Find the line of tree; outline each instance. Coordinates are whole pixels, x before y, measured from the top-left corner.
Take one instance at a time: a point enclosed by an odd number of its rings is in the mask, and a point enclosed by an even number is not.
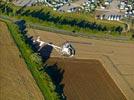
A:
[[[28,40],[27,42],[27,37],[25,23],[23,23],[24,21],[22,23],[22,20],[19,26],[19,22],[14,23],[5,21],[7,23],[8,27],[9,30],[13,38],[21,53],[21,54],[25,61],[35,80],[41,91],[43,95],[45,100],[61,100],[61,95],[59,95],[59,94],[56,90],[57,88],[53,82],[53,81],[49,75],[46,71],[45,71],[40,70],[44,68],[43,66],[43,62],[41,58],[37,53],[33,51],[31,45],[30,47]]]
[[[84,14],[82,15],[77,13],[73,14],[62,13],[56,12],[51,9],[46,8],[46,7],[33,9],[31,6],[31,8],[29,7],[27,8],[26,6],[20,7],[16,7],[18,8],[14,10],[15,6],[12,6],[8,4],[8,6],[6,3],[0,2],[0,12],[3,13],[8,14],[6,15],[11,15],[22,16],[31,17],[42,20],[43,21],[51,22],[55,24],[64,25],[74,26],[79,28],[93,30],[105,32],[116,32],[121,33],[123,30],[123,25],[121,24],[116,22],[115,24],[110,23],[105,21],[104,23],[99,21],[94,21],[94,19],[89,16],[89,17],[88,19],[88,15],[84,15]],[[5,9],[6,7],[6,11],[5,13]]]

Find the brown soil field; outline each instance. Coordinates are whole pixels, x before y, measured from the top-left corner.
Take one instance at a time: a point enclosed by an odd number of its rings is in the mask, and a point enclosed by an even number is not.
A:
[[[104,75],[99,76],[100,73],[102,74],[102,70],[104,70],[100,68],[101,71],[97,76],[99,81],[103,81],[103,82],[107,80],[111,81],[113,85],[112,79],[119,89],[120,89],[127,99],[128,100],[134,100],[134,52],[134,42],[132,41],[125,42],[123,41],[115,41],[101,40],[89,39],[80,37],[76,37],[49,32],[44,31],[40,30],[32,29],[28,29],[28,33],[35,38],[38,36],[40,36],[42,40],[46,42],[50,42],[56,45],[61,46],[64,42],[69,41],[71,41],[71,43],[74,47],[76,50],[76,55],[73,57],[76,59],[95,59],[99,60],[108,74],[109,74],[112,80],[107,78],[110,77],[106,75],[107,76],[106,80],[100,80],[104,78],[99,78],[100,77],[102,76],[103,77]],[[61,57],[59,58],[63,57],[53,49],[51,55],[49,56],[54,57]],[[82,69],[84,67],[85,69],[87,65],[85,63],[85,66],[78,67],[77,71],[76,68],[74,67],[75,71],[71,74],[75,74],[78,70],[79,73],[81,69],[82,72],[83,72],[84,69]],[[73,80],[73,75],[71,76],[70,74],[70,79],[67,81]],[[77,93],[78,89],[75,91],[71,92],[72,94],[75,92],[77,92],[74,94],[80,95],[78,94]],[[65,75],[66,77],[67,73],[68,70],[68,73],[70,73],[67,68],[67,70],[66,72],[65,70]],[[79,85],[78,83],[73,84],[74,81],[71,83],[74,85],[76,84],[76,86]],[[66,82],[65,87],[65,91],[67,91],[66,87],[67,87]],[[84,79],[80,79],[79,81],[82,85],[81,80],[83,80]],[[73,68],[73,66],[71,64],[70,67],[69,68]],[[70,63],[65,62],[68,66]],[[103,89],[99,91],[101,92],[100,93],[104,90]],[[111,85],[112,84],[109,84],[109,89]],[[85,82],[91,81],[91,80],[87,79],[89,80]],[[106,83],[105,83],[101,85],[108,84]],[[59,59],[58,62],[61,62]],[[105,87],[101,86],[104,88],[107,88]],[[89,90],[89,91],[91,90],[87,87]],[[83,91],[85,90],[81,90],[79,91]],[[78,77],[74,77],[77,78],[78,80]],[[96,81],[97,80],[92,80],[94,81]],[[119,91],[118,89],[115,90]],[[79,64],[80,63],[76,64],[79,65]],[[91,73],[90,70],[89,73]],[[82,77],[84,76],[79,76]],[[85,88],[84,89],[87,91]],[[71,87],[70,90],[71,91]]]
[[[44,100],[42,94],[39,89],[31,74],[27,68],[27,67],[23,59],[24,58],[19,57],[20,54],[19,51],[10,35],[10,34],[5,23],[1,22],[0,23],[0,100]]]
[[[47,62],[47,63],[53,74],[54,72],[52,71],[53,67],[54,69],[56,68],[62,70],[58,73],[62,72],[61,77],[62,77],[61,82],[64,86],[63,91],[64,89],[64,95],[65,95],[67,100],[126,100],[125,97],[118,88],[115,84],[102,65],[98,60],[73,59],[61,58],[50,58]],[[60,77],[59,75],[58,77]]]

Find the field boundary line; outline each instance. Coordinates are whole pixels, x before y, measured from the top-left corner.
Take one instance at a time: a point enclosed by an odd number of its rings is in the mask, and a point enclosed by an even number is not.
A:
[[[115,35],[115,37],[111,35],[107,35],[106,33],[106,35],[102,34],[103,35],[93,34],[94,33],[90,34],[77,32],[67,31],[68,30],[59,29],[52,27],[44,26],[36,23],[28,22],[27,23],[27,27],[30,28],[41,30],[45,31],[54,32],[58,34],[68,35],[77,37],[81,37],[91,39],[101,40],[108,41],[106,40],[113,41],[123,42],[134,41],[132,40],[128,37],[122,36],[118,36],[116,37]],[[0,15],[0,18],[3,19],[14,22],[15,21],[18,19],[7,17],[9,16]]]
[[[113,80],[118,87],[127,99],[128,100],[134,100],[134,98],[133,91],[132,91],[130,86],[128,82],[125,80],[123,76],[122,77],[120,72],[121,71],[119,71],[114,63],[111,58],[107,55],[101,55],[101,57],[99,58],[101,62],[104,66],[106,70]]]

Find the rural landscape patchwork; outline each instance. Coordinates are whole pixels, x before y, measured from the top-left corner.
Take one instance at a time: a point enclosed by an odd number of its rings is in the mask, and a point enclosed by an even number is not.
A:
[[[134,100],[134,0],[0,0],[0,100]]]

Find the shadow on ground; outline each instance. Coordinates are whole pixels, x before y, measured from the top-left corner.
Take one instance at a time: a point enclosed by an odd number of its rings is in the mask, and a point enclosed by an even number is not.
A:
[[[29,44],[32,49],[34,52],[39,54],[42,58],[44,62],[44,63],[48,63],[46,61],[49,59],[53,49],[53,47],[49,45],[44,45],[41,47],[40,47],[38,42],[33,42],[34,38],[33,40],[33,36],[28,36],[26,28],[26,22],[23,20],[18,21],[14,22],[18,25],[20,32],[21,33],[23,38],[27,44]],[[43,68],[44,69],[40,69],[39,71],[43,71],[47,73],[50,77],[52,81],[55,86],[55,92],[58,93],[58,94],[60,98],[60,100],[67,100],[67,98],[64,94],[64,84],[62,84],[63,77],[64,73],[64,69],[61,69],[60,66],[56,65],[58,64],[56,63],[52,65],[50,65],[46,64]]]
[[[60,68],[57,64],[56,62],[55,64],[51,65],[47,65],[47,63],[44,67],[44,70],[51,78],[56,87],[55,91],[59,94],[60,98],[60,100],[67,100],[67,98],[64,93],[64,88],[65,84],[62,84],[62,82],[64,75],[64,71],[65,73],[64,69]]]

